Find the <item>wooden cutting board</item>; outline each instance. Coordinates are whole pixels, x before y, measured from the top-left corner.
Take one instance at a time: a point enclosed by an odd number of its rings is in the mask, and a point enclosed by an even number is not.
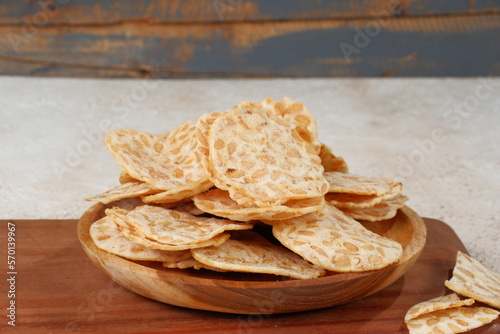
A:
[[[420,257],[407,274],[387,288],[363,300],[331,308],[290,314],[268,315],[236,315],[186,309],[156,302],[130,292],[113,282],[90,262],[78,241],[75,220],[36,220],[0,221],[0,282],[0,307],[3,311],[0,323],[0,333],[208,333],[407,333],[403,318],[408,308],[419,302],[448,293],[443,281],[451,277],[457,250],[466,252],[464,245],[448,225],[440,221],[425,218],[428,231],[427,243]],[[8,326],[7,308],[12,299],[8,296],[13,287],[5,282],[14,275],[15,280],[16,327]],[[8,268],[7,257],[8,222],[15,227],[15,269]],[[500,333],[500,318],[495,322],[468,333]]]

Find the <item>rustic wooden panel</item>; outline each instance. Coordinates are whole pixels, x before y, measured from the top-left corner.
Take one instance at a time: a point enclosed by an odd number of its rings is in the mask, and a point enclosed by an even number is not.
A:
[[[491,12],[498,13],[500,10],[500,2],[497,0],[470,0],[471,6],[471,10],[478,12]]]
[[[440,1],[424,0],[319,0],[313,1],[291,0],[168,0],[135,1],[131,0],[48,0],[30,1],[3,0],[0,5],[0,25],[20,25],[29,24],[37,26],[68,24],[109,24],[137,20],[157,23],[202,22],[212,22],[223,21],[227,22],[318,19],[365,17],[373,16],[373,13],[392,12],[397,15],[425,15],[491,12],[499,10],[498,0],[444,0]]]
[[[10,26],[0,27],[0,73],[31,75],[94,75],[126,77],[154,76],[158,77],[247,76],[415,76],[455,76],[500,75],[500,49],[498,45],[500,33],[500,16],[495,14],[477,16],[399,17],[375,16],[363,19],[268,22],[264,23],[158,24],[138,22],[99,26],[50,26],[42,27]]]
[[[114,78],[148,78],[153,76],[152,71],[137,69],[127,69],[109,68],[96,66],[74,65],[65,65],[60,63],[33,61],[20,61],[4,60],[0,59],[0,71],[1,75],[25,75],[45,77],[80,77],[95,78],[99,77]]]

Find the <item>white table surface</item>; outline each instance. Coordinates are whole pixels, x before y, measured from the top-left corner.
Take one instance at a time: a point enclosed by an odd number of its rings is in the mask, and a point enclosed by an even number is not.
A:
[[[185,120],[193,119],[206,112],[223,111],[243,99],[259,101],[268,96],[279,100],[285,95],[302,102],[312,111],[317,120],[320,140],[333,148],[334,153],[345,158],[352,173],[393,178],[403,182],[405,195],[410,197],[409,205],[422,216],[443,220],[453,228],[473,256],[496,271],[500,273],[500,189],[500,78],[438,79],[331,79],[172,80],[154,81],[11,77],[3,76],[0,80],[0,219],[77,219],[91,204],[83,199],[117,185],[120,168],[103,146],[102,139],[107,128],[132,128],[155,133],[164,133]]]

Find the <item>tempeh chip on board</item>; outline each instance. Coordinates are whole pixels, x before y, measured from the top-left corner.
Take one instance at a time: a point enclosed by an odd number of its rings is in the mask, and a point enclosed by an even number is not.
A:
[[[449,280],[445,281],[445,286],[461,295],[469,297],[487,304],[496,308],[500,308],[500,275],[473,258],[459,251],[457,253],[456,264],[453,271],[453,277]]]
[[[188,245],[208,240],[225,231],[232,230],[237,230],[252,229],[253,225],[249,223],[239,223],[223,219],[194,216],[185,212],[180,212],[155,206],[144,205],[136,208],[128,213],[126,217],[127,223],[135,228],[136,234],[154,241],[171,245]]]
[[[169,193],[172,197],[172,201],[180,200],[179,195],[182,191],[184,198],[208,189],[212,186],[196,155],[196,149],[198,142],[195,136],[194,124],[188,120],[165,135],[154,135],[141,131],[128,129],[112,130],[108,131],[105,140],[106,147],[111,152],[115,159],[131,177],[149,184],[153,187],[162,190],[162,201],[167,201]]]
[[[294,100],[288,97],[283,97],[281,102],[268,97],[262,101],[258,102],[251,102],[244,100],[231,109],[250,110],[263,110],[273,115],[281,117],[285,120],[296,130],[299,135],[316,153],[320,152],[321,143],[318,140],[316,121],[313,115],[303,103]]]
[[[195,125],[195,135],[197,139],[197,143],[196,152],[199,162],[204,169],[207,175],[211,175],[213,178],[213,170],[210,163],[209,158],[209,144],[208,140],[210,127],[211,127],[214,121],[224,114],[220,112],[211,112],[203,115],[197,118]]]
[[[323,166],[326,172],[335,172],[348,173],[348,168],[347,164],[343,158],[338,156],[334,155],[331,148],[325,144],[321,143],[319,154]]]
[[[394,217],[397,213],[399,209],[403,207],[408,199],[408,197],[399,194],[394,197],[390,199],[381,202],[377,204],[372,207],[355,209],[341,209],[344,213],[353,218],[359,220],[374,221],[378,221],[390,219]]]
[[[228,192],[220,189],[212,189],[203,193],[193,196],[194,203],[200,210],[217,216],[239,221],[264,220],[275,220],[288,219],[321,210],[324,206],[324,197],[320,197],[294,200],[290,200],[280,205],[268,207],[245,207],[240,205],[230,198]]]
[[[417,304],[411,307],[407,312],[404,319],[406,321],[416,318],[424,314],[444,309],[457,307],[464,306],[469,306],[474,303],[474,299],[466,299],[462,300],[457,294],[453,293],[448,295],[436,297],[426,301]]]
[[[351,218],[335,207],[327,205],[323,210],[293,219],[273,222],[272,233],[282,244],[308,261],[330,271],[347,272],[356,272],[380,269],[398,261],[402,254],[402,246],[397,242],[379,235],[368,230],[355,220]]]
[[[286,249],[268,242],[258,241],[244,241],[230,239],[218,246],[195,249],[191,251],[194,258],[204,264],[220,269],[240,272],[261,273],[278,275],[301,279],[314,278],[325,275],[325,271],[321,268],[311,264],[299,256]]]
[[[143,195],[148,195],[157,193],[162,191],[157,189],[146,183],[138,181],[130,182],[124,183],[109,190],[101,194],[85,199],[91,201],[98,201],[102,203],[106,204],[126,198],[131,198]]]
[[[231,236],[227,233],[220,233],[211,238],[201,241],[195,240],[190,243],[178,244],[174,244],[164,243],[148,238],[142,233],[136,229],[133,225],[128,222],[127,216],[129,211],[118,208],[110,208],[105,210],[106,215],[110,217],[120,229],[124,236],[133,241],[149,248],[162,250],[173,251],[185,250],[200,247],[204,247],[218,245],[226,241]]]
[[[472,329],[480,327],[489,323],[497,319],[500,312],[486,307],[454,307],[427,313],[407,321],[406,323],[410,334],[446,333],[459,333],[466,332]]]
[[[323,196],[328,191],[328,183],[323,176],[323,169],[320,158],[304,141],[289,124],[281,118],[259,110],[240,110],[236,109],[228,112],[214,121],[209,132],[209,157],[213,172],[213,183],[220,189],[229,191],[230,197],[242,206],[249,207],[255,205],[265,207],[282,204],[289,200]]]
[[[361,195],[374,195],[379,196],[389,194],[395,195],[400,191],[402,187],[400,183],[392,179],[379,177],[367,177],[348,173],[336,172],[325,172],[324,175],[330,186],[328,192],[356,194]]]
[[[171,262],[175,262],[192,257],[189,250],[181,251],[167,251],[150,248],[135,242],[126,237],[119,229],[119,228],[110,217],[106,216],[91,225],[90,230],[90,235],[98,248],[113,254],[132,260],[148,261]]]

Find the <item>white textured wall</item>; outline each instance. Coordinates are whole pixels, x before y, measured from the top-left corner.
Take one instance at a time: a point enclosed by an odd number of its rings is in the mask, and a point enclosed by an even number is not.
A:
[[[105,128],[133,128],[156,133],[165,133],[184,120],[195,118],[203,113],[224,110],[243,99],[260,100],[268,96],[278,99],[285,95],[304,103],[316,116],[321,140],[333,148],[334,152],[347,160],[351,172],[369,176],[387,176],[404,182],[404,193],[411,198],[408,204],[421,215],[442,220],[453,228],[472,255],[500,273],[500,244],[496,241],[500,235],[500,107],[500,79],[483,78],[471,79],[292,79],[262,80],[197,80],[157,81],[56,79],[0,77],[0,219],[39,219],[78,218],[90,204],[83,199],[119,184],[117,178],[120,169],[102,144]]]

